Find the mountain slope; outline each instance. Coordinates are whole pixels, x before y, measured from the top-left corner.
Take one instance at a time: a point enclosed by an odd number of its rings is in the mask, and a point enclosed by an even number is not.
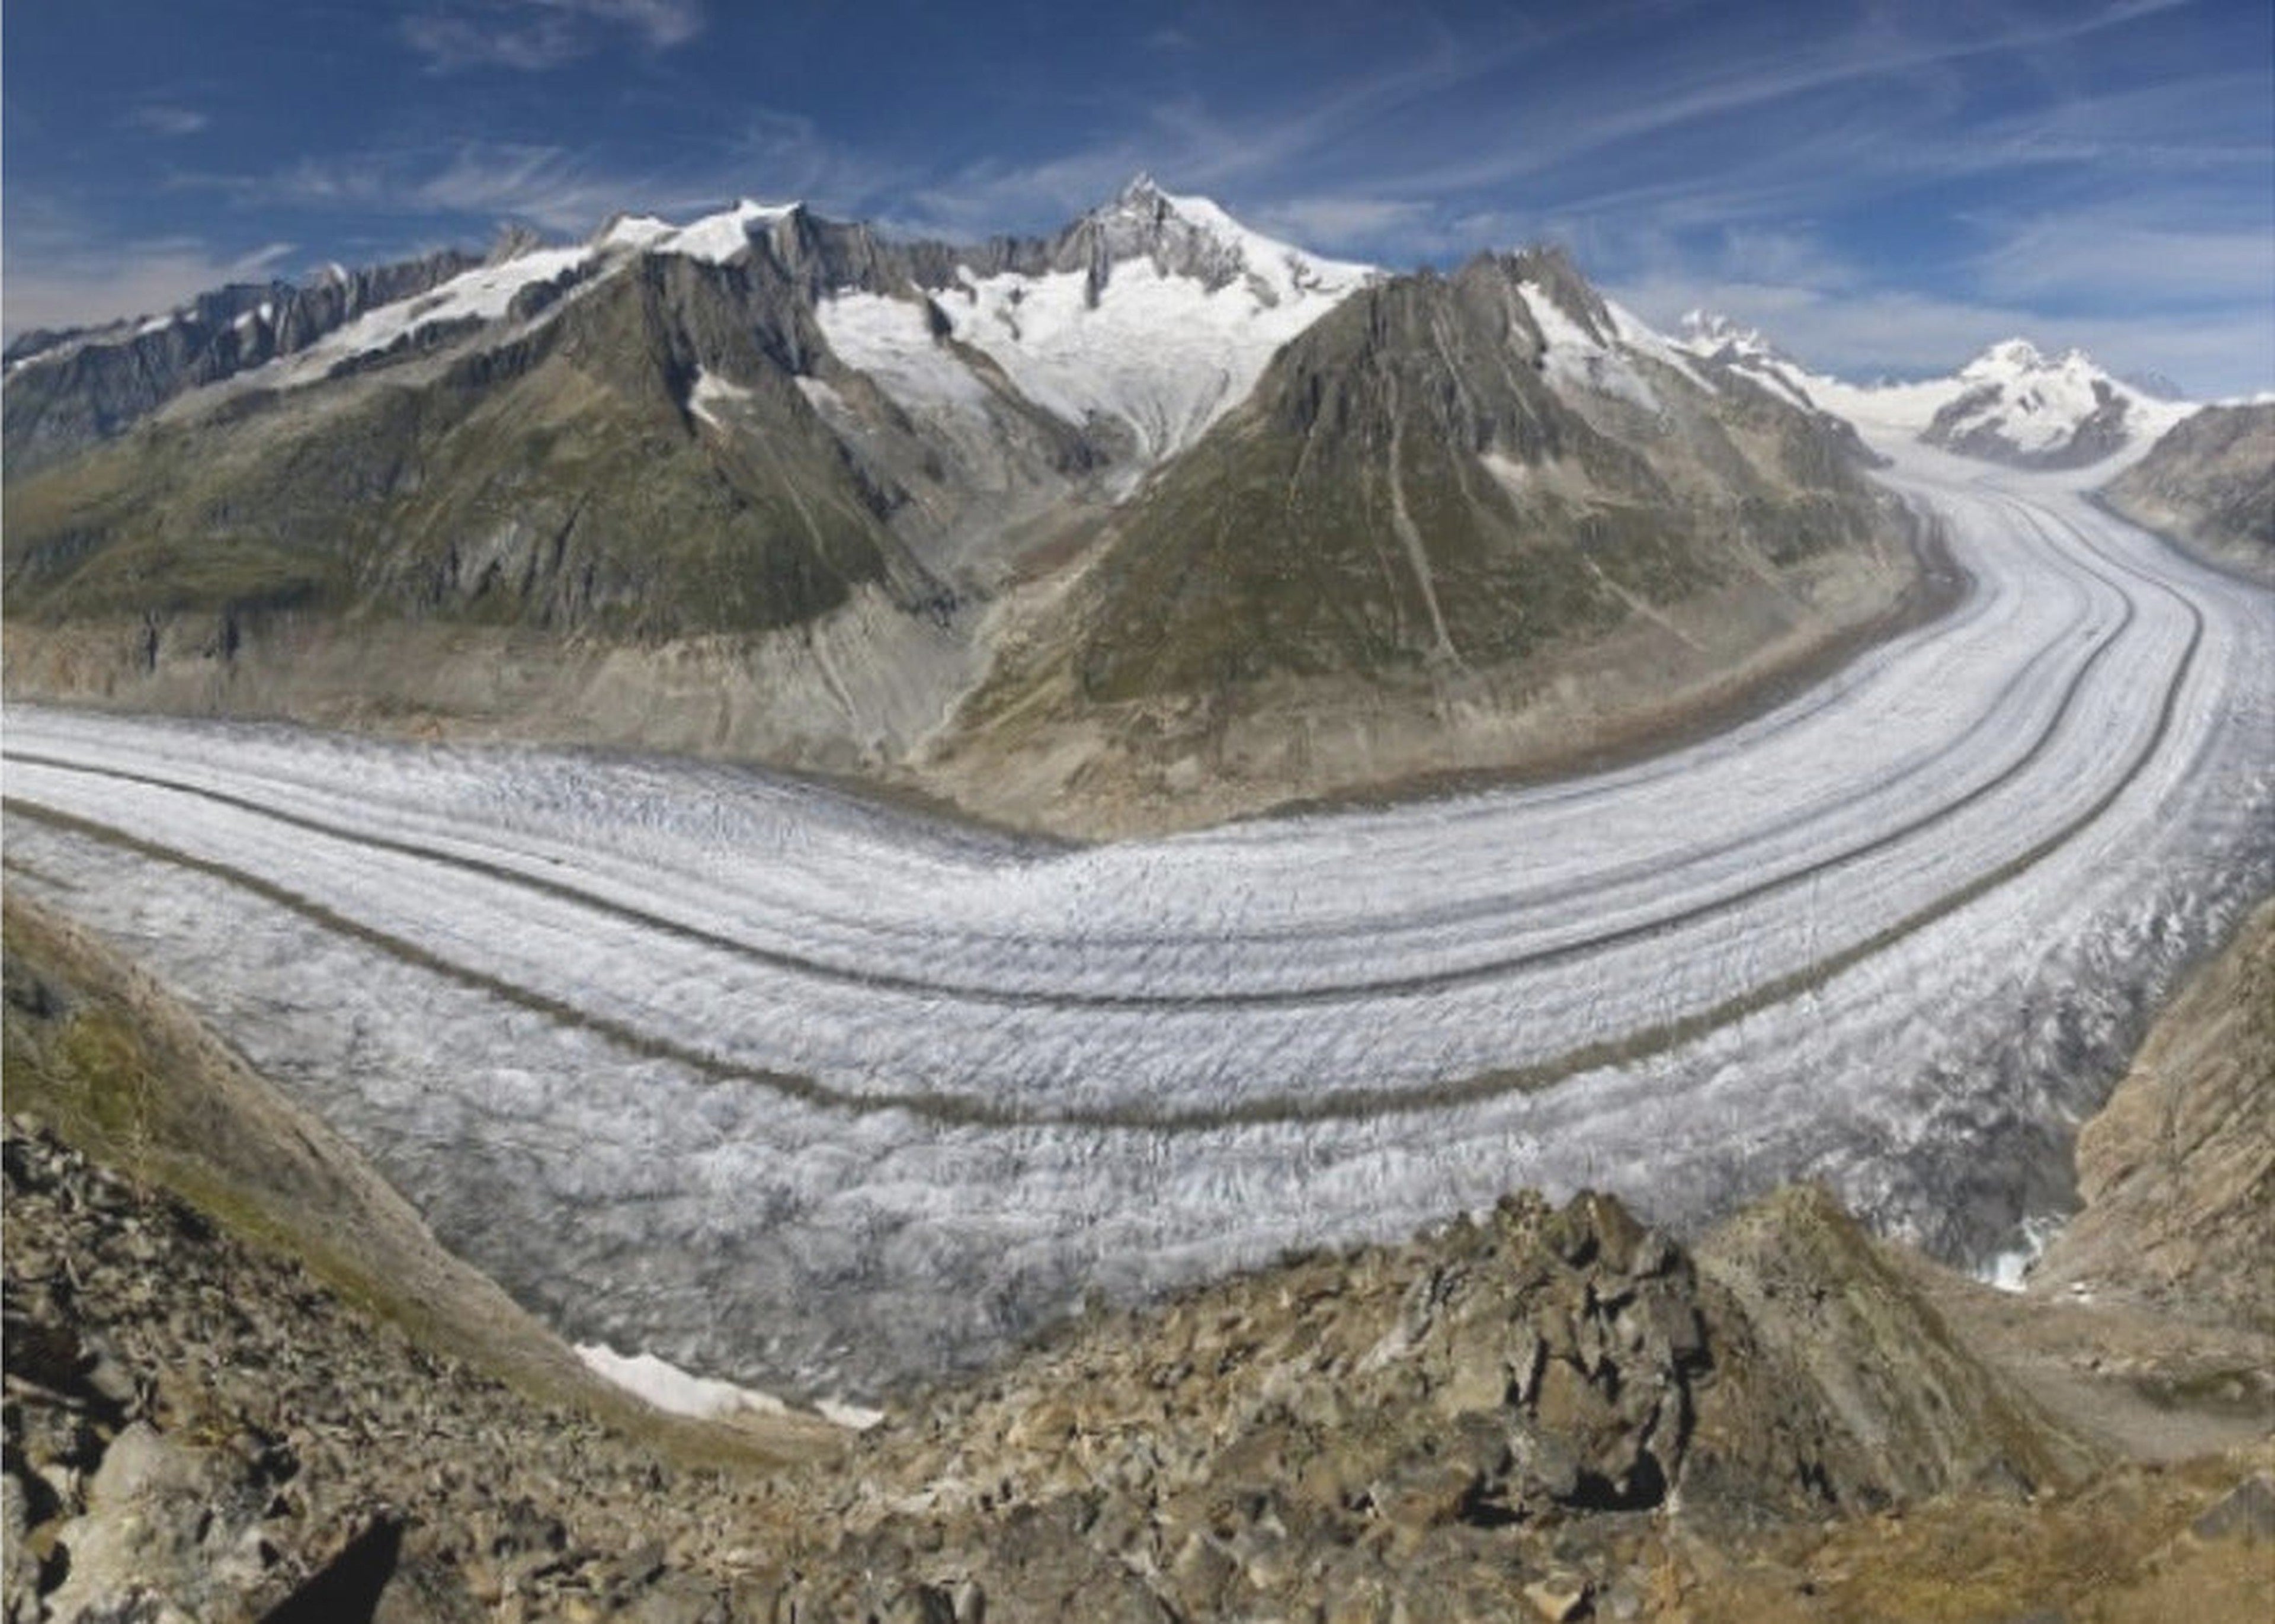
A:
[[[2080,1132],[2077,1150],[2082,1207],[2031,1270],[2032,1288],[2051,1294],[2068,1288],[2143,1299],[2186,1318],[2230,1321],[2263,1333],[2275,1332],[2275,902],[2252,913],[2229,950],[2203,970],[2167,1009],[2106,1105]]]
[[[1772,648],[1780,656],[1890,609],[1912,578],[1901,517],[1861,477],[1854,440],[1735,376],[1718,381],[1599,298],[1559,254],[1538,253],[1371,283],[1282,351],[1251,397],[1110,517],[1086,567],[1004,634],[1009,651],[961,716],[939,766],[967,797],[999,786],[1092,809],[1080,816],[1202,817],[1273,795],[1322,794],[1400,774],[1604,743],[1606,716],[1640,704],[1677,705]],[[1508,724],[1546,689],[1582,702],[1526,741]]]
[[[2249,405],[2206,407],[2176,426],[2104,491],[2105,501],[2135,522],[2173,536],[2218,562],[2275,584],[2275,403]]]
[[[480,266],[438,262],[414,294],[351,311],[282,351],[215,351],[210,380],[150,399],[115,437],[11,475],[4,494],[11,693],[707,750],[881,774],[1023,821],[1097,828],[1210,817],[1422,773],[1561,761],[1682,725],[1888,623],[1915,576],[1900,525],[1856,472],[1865,453],[1841,425],[1660,340],[1548,253],[1401,278],[1305,254],[1143,178],[1054,236],[966,245],[898,241],[790,206],[747,202],[686,225],[620,216],[583,245],[510,243]],[[8,387],[59,412],[76,361],[142,338],[82,334],[23,359]],[[1218,772],[1216,801],[1169,805],[1162,775]],[[1060,794],[1079,778],[1100,819]]]
[[[288,604],[404,616],[506,619],[557,630],[653,637],[789,624],[837,605],[858,583],[879,581],[913,601],[935,589],[888,534],[881,494],[863,487],[788,376],[801,349],[820,347],[800,306],[766,278],[678,258],[654,258],[626,269],[513,344],[404,375],[388,371],[306,394],[276,389],[238,395],[200,418],[177,414],[64,469],[10,487],[8,510],[11,613],[36,619]],[[690,393],[700,377],[720,380],[764,429],[741,437],[715,434],[690,409]]]
[[[593,1375],[569,1348],[516,1305],[497,1285],[442,1246],[415,1211],[336,1132],[289,1100],[155,981],[74,922],[11,895],[4,909],[5,1046],[10,1114],[40,1118],[86,1152],[116,1165],[140,1193],[162,1188],[193,1203],[260,1249],[288,1255],[368,1313],[386,1318],[420,1343],[471,1363],[545,1403],[575,1405],[642,1430],[692,1458],[746,1449],[790,1459],[830,1449],[839,1436],[812,1416],[770,1417],[726,1431],[661,1420]]]

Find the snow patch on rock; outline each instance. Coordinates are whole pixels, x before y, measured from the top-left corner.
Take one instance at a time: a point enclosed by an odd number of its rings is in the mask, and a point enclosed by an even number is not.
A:
[[[831,349],[849,366],[869,374],[895,402],[911,411],[944,404],[973,408],[984,405],[990,396],[986,385],[934,336],[924,306],[913,300],[846,289],[818,302],[816,316]]]
[[[1519,283],[1519,291],[1544,339],[1543,366],[1551,384],[1562,394],[1576,389],[1620,397],[1654,413],[1663,409],[1658,396],[1622,354],[1568,313],[1544,286],[1529,281]]]
[[[725,425],[717,414],[719,409],[731,407],[749,401],[752,396],[750,389],[699,367],[689,392],[688,405],[692,414],[714,428],[723,428]]]
[[[1085,269],[979,276],[964,267],[956,286],[937,295],[956,337],[991,356],[1028,398],[1075,425],[1102,418],[1128,427],[1143,463],[1156,463],[1184,449],[1252,390],[1273,355],[1377,274],[1371,267],[1320,259],[1249,230],[1206,199],[1153,193],[1185,223],[1225,249],[1240,271],[1217,286],[1141,255],[1117,260],[1100,283]]]

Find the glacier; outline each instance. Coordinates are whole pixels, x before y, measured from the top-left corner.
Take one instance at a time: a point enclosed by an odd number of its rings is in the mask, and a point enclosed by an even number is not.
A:
[[[1695,1226],[1778,1181],[1821,1177],[1884,1228],[1984,1266],[2067,1201],[2067,1147],[2165,986],[2275,882],[2275,619],[2269,594],[2196,564],[2090,503],[2082,476],[2003,470],[1891,439],[1887,482],[1939,519],[1972,585],[1954,613],[1868,652],[1806,695],[1691,747],[1596,776],[1369,810],[1273,818],[1161,840],[1078,848],[952,825],[758,771],[669,759],[532,748],[412,745],[296,729],[11,706],[4,739],[10,880],[102,931],[170,985],[257,1066],[347,1134],[458,1249],[578,1342],[644,1348],[680,1367],[787,1395],[876,1394],[996,1352],[1094,1292],[1129,1299],[1305,1246],[1397,1235],[1526,1186],[1616,1189],[1661,1222]]]

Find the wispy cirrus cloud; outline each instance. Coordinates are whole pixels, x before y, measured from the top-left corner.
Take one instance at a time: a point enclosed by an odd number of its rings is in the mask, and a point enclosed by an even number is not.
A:
[[[184,138],[200,133],[210,127],[211,117],[201,110],[177,104],[162,103],[145,103],[130,110],[124,121],[130,127],[152,134],[172,139]]]
[[[563,67],[629,36],[650,50],[663,50],[685,43],[702,32],[705,19],[700,0],[449,0],[448,4],[404,19],[401,37],[438,73],[478,67],[499,67],[538,73]]]
[[[277,170],[246,173],[182,173],[170,179],[173,187],[211,192],[247,210],[296,209],[348,212],[479,230],[513,221],[557,234],[582,235],[617,212],[631,210],[681,215],[751,193],[775,202],[803,199],[841,212],[854,212],[873,200],[896,170],[830,140],[806,117],[765,110],[745,110],[737,126],[654,168],[627,167],[602,148],[480,140],[369,148],[324,158],[303,157]]]
[[[2204,396],[2238,391],[2254,376],[2275,375],[2275,313],[2262,297],[2158,307],[2138,300],[2093,301],[2051,309],[2037,287],[1985,278],[1947,293],[1874,283],[1870,269],[1800,234],[1779,252],[1763,255],[1746,233],[1735,233],[1709,249],[1671,250],[1657,260],[1627,244],[1628,274],[1607,278],[1613,295],[1656,324],[1671,328],[1690,309],[1703,307],[1761,329],[1776,344],[1817,370],[1859,379],[1946,374],[1992,344],[2020,336],[2047,350],[2082,347],[2115,372],[2162,373]]]
[[[10,181],[29,182],[33,152],[113,243],[302,239],[344,258],[473,238],[503,219],[577,235],[621,208],[681,217],[744,193],[953,240],[1053,229],[1144,170],[1307,248],[1399,268],[1547,238],[1570,246],[1591,276],[1682,305],[1719,302],[1775,329],[1812,361],[1876,370],[1949,366],[1981,338],[2018,329],[2057,344],[2132,318],[2176,347],[2152,364],[2219,389],[2275,374],[2275,317],[2264,285],[2275,254],[2275,79],[2264,10],[2188,0],[1831,0],[1797,11],[1760,0],[1604,0],[1579,9],[1540,0],[1438,0],[1420,12],[1372,4],[1320,7],[1300,32],[1258,8],[1112,10],[1047,39],[996,11],[912,8],[897,19],[907,61],[874,53],[875,19],[846,8],[704,8],[702,0],[397,0],[362,25],[384,57],[375,109],[250,94],[238,58],[267,50],[271,81],[319,48],[246,26],[133,92],[150,114],[116,113],[105,152],[79,135],[68,99],[11,82]],[[150,143],[210,110],[227,124],[206,140]],[[146,172],[153,151],[178,161],[154,189]]]
[[[1301,243],[1334,243],[1338,245],[1410,245],[1418,235],[1432,232],[1435,208],[1425,201],[1372,196],[1311,195],[1293,197],[1267,204],[1256,213],[1258,225]]]
[[[12,199],[5,243],[4,299],[0,301],[0,323],[9,336],[40,329],[63,329],[164,311],[204,291],[234,282],[261,281],[279,274],[296,249],[290,242],[269,242],[241,253],[218,251],[199,238],[182,235],[141,238],[114,245],[98,240],[71,209],[37,199]]]
[[[2128,207],[2094,206],[2061,212],[2040,213],[1999,222],[1999,238],[1976,260],[1976,276],[1987,291],[2010,298],[2099,301],[2140,298],[2147,289],[2171,301],[2261,301],[2275,306],[2275,232],[2264,224],[2219,228]]]

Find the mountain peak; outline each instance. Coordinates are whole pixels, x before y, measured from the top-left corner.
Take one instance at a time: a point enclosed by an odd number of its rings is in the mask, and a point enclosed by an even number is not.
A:
[[[1069,245],[1101,286],[1115,262],[1150,257],[1162,271],[1190,276],[1213,288],[1241,279],[1251,282],[1268,303],[1314,288],[1348,288],[1372,274],[1372,267],[1329,261],[1251,229],[1211,198],[1165,191],[1149,171],[1136,173],[1115,199],[1077,221],[1061,238],[1062,253]]]
[[[1682,314],[1679,324],[1683,336],[1689,340],[1709,345],[1733,345],[1743,350],[1768,347],[1763,335],[1757,329],[1742,326],[1727,315],[1700,307],[1694,307]]]
[[[1962,376],[1970,376],[1994,370],[2003,372],[2024,372],[2038,370],[2047,365],[2046,359],[2029,340],[2017,336],[1991,345],[1962,371]]]
[[[1106,223],[1134,223],[1142,230],[1153,235],[1168,234],[1182,227],[1209,236],[1239,235],[1243,229],[1220,207],[1206,198],[1175,194],[1164,190],[1150,172],[1139,171],[1109,200],[1094,209],[1085,218]]]
[[[2041,379],[2058,374],[2075,380],[2082,387],[2097,382],[2119,388],[2118,381],[2085,350],[2073,346],[2052,356],[2027,340],[2015,337],[1992,345],[1960,371],[1960,379],[1973,383],[1999,382],[2024,379]]]
[[[1745,325],[1721,313],[1695,307],[1683,314],[1679,322],[1682,345],[1693,352],[1711,357],[1792,366],[1792,359],[1758,329]]]
[[[744,196],[729,207],[707,214],[682,227],[654,215],[620,215],[612,217],[591,240],[593,247],[675,253],[722,263],[745,250],[757,229],[805,218],[808,213],[801,200],[770,205]]]
[[[509,223],[500,227],[487,253],[484,262],[488,265],[501,265],[542,247],[545,240],[540,234],[525,225],[516,223]]]

